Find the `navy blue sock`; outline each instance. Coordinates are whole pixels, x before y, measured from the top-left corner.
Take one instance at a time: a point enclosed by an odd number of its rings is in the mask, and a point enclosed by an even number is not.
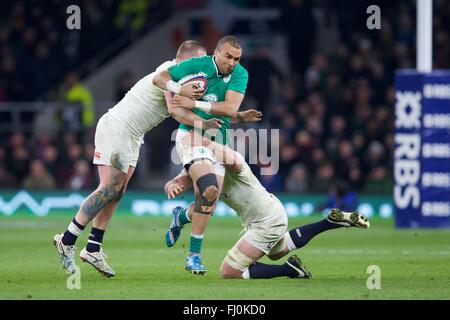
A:
[[[78,223],[74,217],[72,221],[69,225],[67,229],[64,233],[62,239],[62,243],[65,245],[74,245],[78,237],[84,229],[85,227]]]
[[[297,276],[297,272],[292,268],[285,264],[281,265],[272,265],[256,262],[248,268],[250,279],[268,279],[276,277],[289,276]]]
[[[314,223],[304,225],[300,227],[292,229],[289,232],[291,238],[294,244],[297,249],[302,247],[306,245],[309,241],[317,235],[325,231],[337,228],[344,227],[331,222],[326,219],[322,220]]]
[[[91,232],[90,232],[86,249],[89,252],[99,252],[103,240],[103,236],[105,232],[105,230],[98,229],[94,227],[92,227]]]

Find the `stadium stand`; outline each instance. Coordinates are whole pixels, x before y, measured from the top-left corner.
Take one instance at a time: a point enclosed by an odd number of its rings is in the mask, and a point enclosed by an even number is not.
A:
[[[253,57],[247,57],[242,63],[250,70],[250,81],[247,95],[264,110],[264,126],[280,129],[280,171],[274,177],[259,177],[269,191],[282,191],[299,193],[328,192],[329,186],[339,180],[347,180],[351,189],[358,192],[392,193],[393,107],[395,96],[392,71],[398,68],[412,68],[415,64],[415,1],[383,1],[383,8],[389,8],[389,12],[383,12],[382,29],[371,36],[363,35],[356,31],[355,25],[365,25],[365,1],[361,1],[361,8],[347,8],[344,1],[291,1],[279,8],[274,1],[229,1],[247,8],[261,8],[267,6],[279,10],[281,15],[277,32],[285,35],[289,56],[290,74],[285,74],[277,69],[263,45]],[[0,102],[21,102],[34,101],[45,92],[68,77],[70,72],[83,64],[125,30],[133,34],[145,28],[146,17],[157,7],[146,7],[146,1],[131,8],[120,1],[84,1],[83,22],[90,28],[89,37],[82,33],[80,39],[74,39],[63,32],[65,23],[49,13],[66,9],[62,1],[2,1],[0,5]],[[93,187],[95,174],[91,161],[93,154],[93,133],[91,129],[74,132],[62,132],[62,140],[46,135],[33,136],[18,130],[0,132],[0,188],[66,188],[76,190]],[[434,22],[435,68],[450,68],[449,36],[450,24],[450,2],[436,0]],[[317,16],[318,12],[328,17],[338,16],[337,26],[338,42],[331,52],[316,50],[319,39]],[[132,75],[124,71],[117,83],[117,100],[130,88]],[[174,1],[174,8],[198,8],[204,6],[203,1]],[[271,90],[269,79],[274,77],[282,83],[281,90]],[[11,114],[0,111],[0,123],[11,122]],[[261,71],[260,65],[266,65],[271,67]],[[239,35],[239,28],[232,31]],[[305,22],[297,25],[293,21]]]

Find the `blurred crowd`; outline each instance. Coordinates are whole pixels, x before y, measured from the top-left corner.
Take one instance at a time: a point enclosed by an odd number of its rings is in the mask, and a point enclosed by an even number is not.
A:
[[[104,0],[100,1],[80,0],[73,1],[61,0],[8,0],[0,2],[0,101],[29,101],[41,97],[45,92],[58,84],[67,73],[74,70],[103,50],[116,40],[127,35],[131,37],[149,24],[153,14],[157,14],[160,7],[165,4],[163,0]],[[81,8],[80,12],[81,30],[68,31],[66,21],[74,11],[65,12],[70,5],[77,5]]]
[[[91,165],[94,153],[93,135],[89,133],[82,137],[74,133],[67,132],[56,140],[47,135],[42,135],[34,140],[28,139],[21,133],[17,132],[12,134],[6,141],[2,141],[0,148],[0,188],[45,189],[49,190],[62,188],[74,190],[89,189],[95,188],[97,184],[97,175],[92,165]]]
[[[348,190],[370,193],[392,193],[393,109],[395,94],[393,79],[396,68],[415,68],[415,0],[386,1],[321,1],[289,0],[280,7],[276,1],[253,1],[258,7],[266,4],[279,7],[281,15],[276,31],[285,35],[289,62],[289,74],[281,72],[272,59],[269,46],[262,45],[253,56],[244,56],[242,63],[249,71],[250,77],[246,99],[252,99],[264,115],[263,127],[280,128],[280,171],[275,175],[258,177],[270,192],[328,192],[332,186],[345,185]],[[93,126],[93,102],[89,92],[69,70],[87,59],[125,28],[142,28],[143,19],[142,12],[147,11],[148,1],[131,1],[135,6],[126,7],[122,1],[81,1],[84,7],[83,27],[90,32],[78,33],[79,39],[72,39],[57,28],[66,22],[57,20],[67,16],[48,14],[61,9],[63,1],[29,1],[0,2],[0,101],[30,101],[57,81],[61,82],[65,90],[61,100],[78,102],[83,105],[82,122],[88,127]],[[66,133],[57,139],[44,135],[31,139],[18,132],[0,138],[0,188],[69,188],[75,190],[96,187],[96,173],[91,163],[94,151],[92,127],[86,134]],[[450,2],[435,0],[434,5],[434,68],[450,68]],[[317,50],[319,22],[315,13],[318,7],[325,16],[325,20],[336,18],[338,41],[331,51],[323,52]],[[369,4],[379,4],[382,8],[381,30],[365,30],[367,16],[366,9]],[[124,72],[117,79],[116,100],[120,99],[136,80],[130,72]],[[203,7],[204,1],[180,1],[175,1],[179,7]],[[243,6],[252,7],[251,1],[228,1]],[[279,90],[274,90],[272,84],[275,79],[279,85]]]
[[[337,183],[344,181],[350,190],[358,192],[392,194],[393,184],[392,158],[394,145],[393,134],[393,108],[395,100],[394,73],[397,68],[415,68],[415,1],[379,1],[382,6],[381,31],[362,31],[354,25],[364,26],[368,16],[364,9],[373,2],[361,1],[358,6],[348,1],[329,2],[325,12],[329,17],[338,12],[339,41],[332,51],[326,54],[314,52],[315,34],[318,25],[313,14],[313,2],[293,0],[282,11],[282,25],[286,30],[290,55],[291,73],[283,80],[277,71],[269,71],[274,68],[266,53],[249,60],[250,85],[248,94],[253,95],[263,109],[265,116],[272,128],[280,128],[280,173],[273,176],[261,176],[260,179],[269,191],[306,192],[327,192]],[[450,68],[450,55],[448,43],[450,34],[450,2],[435,1],[434,30],[434,68]],[[283,81],[282,91],[278,94],[270,97],[266,88],[270,77]]]

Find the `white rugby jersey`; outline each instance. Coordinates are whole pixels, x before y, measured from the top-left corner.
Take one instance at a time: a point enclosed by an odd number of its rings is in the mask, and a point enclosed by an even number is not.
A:
[[[108,110],[109,114],[115,119],[126,126],[135,136],[142,136],[167,118],[169,115],[163,90],[154,85],[152,81],[155,75],[162,71],[166,70],[171,66],[176,64],[175,59],[171,61],[167,61],[162,64],[152,73],[144,77],[135,84],[127,93],[120,102]]]
[[[270,210],[274,208],[274,202],[276,198],[266,190],[252,172],[250,168],[241,155],[243,166],[241,173],[237,174],[229,170],[226,171],[220,199],[230,207],[235,210],[237,214],[240,218],[243,226],[247,226],[248,224],[266,220],[272,217],[274,213]]]

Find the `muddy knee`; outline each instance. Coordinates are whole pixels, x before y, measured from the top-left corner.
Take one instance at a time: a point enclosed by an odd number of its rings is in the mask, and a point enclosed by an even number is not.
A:
[[[196,206],[195,211],[201,213],[207,214],[211,214],[212,212],[215,201],[218,199],[219,193],[218,184],[217,180],[216,175],[212,173],[207,174],[202,176],[197,180],[197,186],[200,194],[200,198],[196,202]]]

